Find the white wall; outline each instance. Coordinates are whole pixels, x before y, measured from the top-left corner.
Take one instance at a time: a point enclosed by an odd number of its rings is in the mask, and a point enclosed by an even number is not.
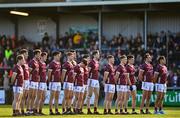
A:
[[[143,19],[142,19],[138,16],[135,14],[122,14],[118,13],[120,14],[104,14],[103,17],[103,35],[107,37],[108,40],[111,40],[114,35],[118,35],[120,33],[123,35],[128,37],[132,35],[135,36],[138,34],[136,33],[141,33],[142,35],[143,31]]]
[[[83,30],[81,31],[91,28],[89,29],[93,28],[97,28],[97,20],[93,17],[89,15],[77,14],[62,14],[60,17],[59,23],[60,25],[59,24],[60,31],[60,35],[64,35],[65,32],[69,31],[70,28],[74,28],[76,29]]]
[[[171,30],[169,31],[176,32],[180,32],[180,14],[176,13],[178,14],[172,13],[154,13],[152,14],[153,13],[149,14],[149,18],[148,31],[153,33],[155,32],[159,32],[163,30],[166,31]]]
[[[15,34],[14,29],[14,25],[10,20],[6,18],[0,17],[0,35],[4,35],[3,34],[12,36],[13,35]]]
[[[37,16],[31,16],[29,17],[23,17],[19,19],[19,37],[23,35],[29,40],[36,42],[42,41],[42,37],[43,37],[45,32],[46,32],[55,39],[56,37],[56,26],[55,22],[50,19],[52,18]]]

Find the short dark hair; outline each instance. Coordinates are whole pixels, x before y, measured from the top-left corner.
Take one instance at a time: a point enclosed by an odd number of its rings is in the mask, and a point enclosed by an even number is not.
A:
[[[33,51],[35,56],[36,55],[38,55],[36,54],[41,53],[41,50],[40,49],[36,49]]]
[[[150,53],[146,53],[144,56],[144,60],[149,57],[147,56],[150,56]]]
[[[23,59],[25,57],[21,54],[19,55],[17,55],[16,60],[17,62]]]
[[[42,52],[41,55],[42,57],[49,54],[46,53],[48,52]]]
[[[67,52],[66,55],[69,56],[73,55],[73,52]]]
[[[87,59],[83,59],[82,62],[86,67],[88,64],[88,63]]]
[[[77,52],[75,50],[70,50],[69,52],[73,53]]]
[[[108,55],[107,58],[108,60],[112,58],[114,58],[114,56],[112,55]]]
[[[128,55],[127,58],[128,60],[134,58],[134,55]]]
[[[59,54],[60,54],[62,53],[58,51],[54,51],[56,52],[53,52],[53,56],[55,56]]]
[[[97,53],[100,53],[98,52],[100,51],[96,50],[92,52],[92,56],[94,57]]]
[[[120,57],[120,61],[121,60],[125,58],[127,58],[127,56],[125,55],[121,55]]]
[[[26,49],[21,49],[19,52],[19,54],[24,54],[28,52],[28,50]]]
[[[85,59],[89,57],[91,57],[87,54],[84,54],[82,58]]]
[[[165,59],[165,56],[159,56],[157,60],[158,60],[158,62],[159,64],[161,60]]]

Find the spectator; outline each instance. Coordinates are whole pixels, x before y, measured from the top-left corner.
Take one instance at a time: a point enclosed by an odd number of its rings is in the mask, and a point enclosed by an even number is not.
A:
[[[12,55],[13,53],[9,46],[8,45],[5,51],[5,57],[8,61],[9,59]]]

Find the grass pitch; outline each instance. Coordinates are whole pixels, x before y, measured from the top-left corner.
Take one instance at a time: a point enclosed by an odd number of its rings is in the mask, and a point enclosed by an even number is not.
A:
[[[85,115],[87,114],[83,115],[64,115],[54,116],[50,116],[48,115],[49,113],[48,106],[45,106],[45,108],[43,110],[44,113],[47,114],[46,116],[24,116],[22,117],[33,118],[58,118],[62,117],[67,118],[102,118],[106,117],[117,118],[121,117],[124,118],[180,118],[180,107],[166,107],[165,109],[165,113],[167,114],[161,115],[153,115],[155,114],[147,115],[140,115],[142,114],[134,115]],[[12,109],[10,105],[0,105],[0,118],[11,118],[12,113]],[[99,110],[100,113],[103,113],[103,109],[102,106]],[[152,107],[150,111],[153,113],[153,109]],[[88,112],[86,111],[88,110],[84,109],[84,113]],[[129,112],[131,112],[131,109],[128,109]],[[15,117],[18,118],[23,118],[21,117]],[[114,109],[111,111],[114,112]],[[136,111],[139,112],[139,110]],[[61,110],[60,111],[61,113]]]

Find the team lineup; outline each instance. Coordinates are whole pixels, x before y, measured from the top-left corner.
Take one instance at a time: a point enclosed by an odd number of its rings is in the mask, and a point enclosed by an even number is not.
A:
[[[159,56],[157,60],[158,64],[155,68],[151,63],[152,61],[152,57],[148,52],[144,56],[144,62],[139,66],[138,70],[135,69],[134,64],[134,55],[121,55],[120,59],[120,63],[115,69],[114,64],[114,56],[110,55],[107,56],[107,60],[108,62],[105,66],[103,70],[103,82],[99,81],[99,68],[100,52],[97,50],[93,51],[91,55],[85,54],[80,61],[80,63],[76,63],[76,51],[72,50],[66,52],[65,55],[67,59],[63,64],[59,63],[62,56],[61,52],[55,51],[52,55],[52,61],[48,64],[45,63],[49,54],[38,49],[34,50],[34,58],[28,62],[26,61],[28,58],[28,50],[22,48],[18,53],[18,54],[16,59],[17,63],[13,69],[13,73],[11,79],[11,83],[13,86],[13,93],[14,97],[12,105],[13,112],[13,116],[45,115],[42,111],[44,104],[46,92],[48,88],[50,90],[49,109],[49,115],[71,114],[84,114],[82,110],[84,106],[84,102],[86,98],[87,114],[102,114],[98,110],[99,93],[100,89],[100,83],[103,83],[105,95],[104,104],[104,110],[103,114],[126,114],[130,114],[127,109],[130,96],[132,97],[132,109],[131,114],[138,114],[136,104],[136,81],[142,82],[142,86],[141,88],[143,92],[142,99],[140,106],[140,114],[152,114],[149,110],[151,94],[155,87],[156,94],[157,96],[154,107],[154,114],[164,114],[163,107],[163,100],[166,92],[167,86],[166,88],[168,73],[166,65],[166,58],[163,56]],[[62,87],[64,92],[62,107],[62,113],[59,112],[59,97],[61,90]],[[115,92],[117,93],[117,97],[115,103],[115,112],[112,112],[111,108],[113,99]],[[95,97],[93,102],[94,108],[93,113],[91,110],[90,100],[93,94]],[[136,71],[138,71],[138,77],[134,76]]]

